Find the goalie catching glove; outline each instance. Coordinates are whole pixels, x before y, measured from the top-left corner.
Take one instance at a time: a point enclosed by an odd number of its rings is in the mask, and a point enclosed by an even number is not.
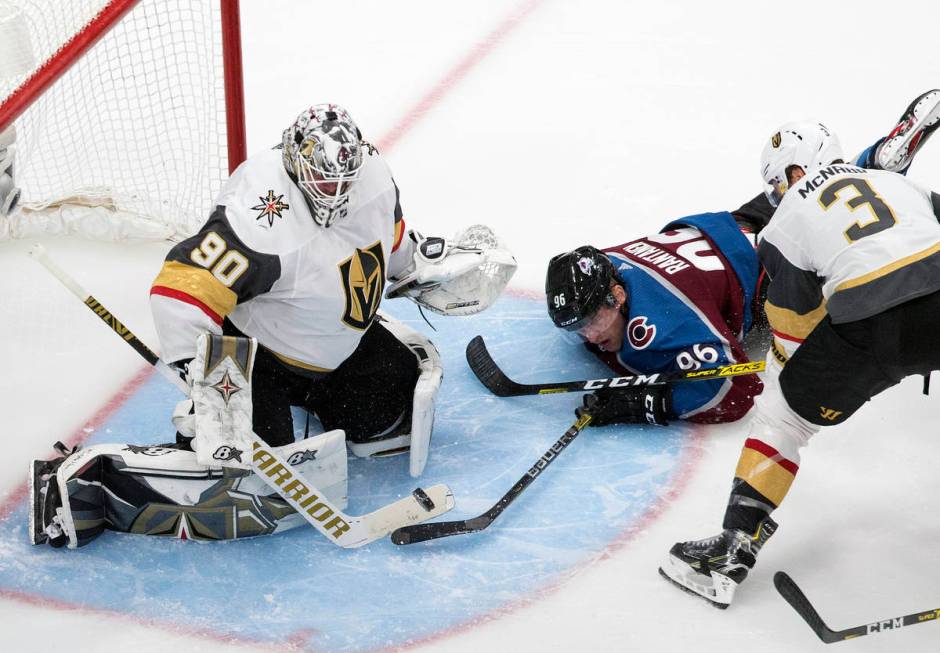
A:
[[[671,387],[664,382],[641,387],[627,388],[606,388],[584,395],[583,405],[575,410],[576,416],[581,417],[586,413],[593,416],[591,426],[603,426],[616,423],[632,424],[645,423],[668,426],[668,416],[671,409]]]
[[[413,264],[403,276],[390,285],[386,294],[386,298],[408,297],[421,306],[441,315],[471,315],[483,311],[491,305],[503,290],[516,270],[517,262],[508,249],[503,246],[490,228],[484,225],[474,225],[450,240],[438,237],[424,237],[413,231],[409,235],[417,243]]]

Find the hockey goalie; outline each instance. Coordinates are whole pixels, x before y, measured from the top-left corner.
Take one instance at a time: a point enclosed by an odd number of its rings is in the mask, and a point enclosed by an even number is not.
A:
[[[304,522],[287,501],[289,492],[272,492],[248,461],[260,441],[310,482],[324,502],[346,506],[346,445],[356,456],[371,457],[408,454],[410,475],[419,477],[427,462],[434,419],[434,407],[443,372],[439,354],[430,339],[378,311],[382,298],[408,297],[422,307],[443,315],[471,315],[490,306],[515,272],[516,261],[488,227],[476,224],[453,238],[427,237],[406,229],[396,183],[378,151],[366,141],[344,108],[324,103],[304,111],[284,133],[281,145],[245,160],[225,185],[206,224],[194,235],[172,248],[151,288],[151,306],[164,360],[185,379],[191,394],[173,411],[178,441],[162,446],[98,445],[75,451],[61,450],[59,459],[32,463],[30,529],[32,542],[77,547],[107,530],[211,540],[275,533]],[[291,407],[301,408],[320,419],[324,433],[295,442]]]

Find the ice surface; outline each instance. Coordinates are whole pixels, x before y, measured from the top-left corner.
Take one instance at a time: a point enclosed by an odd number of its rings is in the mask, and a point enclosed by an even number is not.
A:
[[[94,548],[66,552],[27,547],[16,519],[0,525],[0,623],[5,651],[31,650],[50,637],[79,651],[389,650],[468,651],[716,651],[755,646],[762,652],[809,651],[822,645],[772,588],[772,572],[784,568],[800,583],[831,627],[838,628],[940,605],[935,557],[940,531],[934,463],[940,453],[934,396],[924,397],[915,378],[881,395],[847,424],[825,431],[805,453],[795,486],[776,516],[781,525],[731,609],[721,613],[663,583],[655,569],[672,542],[716,533],[744,432],[742,424],[700,430],[586,432],[486,533],[402,549],[382,542],[344,558],[303,531],[251,542],[203,546],[106,534]],[[286,1],[242,4],[250,152],[269,147],[303,106],[328,99],[344,103],[387,157],[400,187],[407,222],[427,233],[450,235],[469,223],[488,222],[519,256],[514,288],[540,291],[548,256],[584,243],[613,245],[684,214],[734,208],[759,191],[757,162],[762,141],[781,121],[815,117],[837,131],[848,151],[858,150],[889,129],[913,96],[939,84],[940,62],[935,51],[936,3],[916,1],[895,12],[872,0],[843,5],[801,1],[770,8],[758,3],[523,2],[392,3],[367,0],[329,5]],[[115,393],[155,390],[138,358],[24,254],[29,242],[1,243],[0,400],[6,434],[0,465],[0,505],[17,512],[28,459],[49,454],[52,441],[83,438],[116,439],[127,403]],[[567,426],[573,397],[497,399],[479,393],[464,400],[446,394],[461,383],[460,342],[445,349],[445,411],[423,483],[449,482],[458,496],[453,518],[475,515],[490,506]],[[166,245],[84,243],[59,239],[44,243],[53,255],[145,341],[155,343],[145,295]],[[522,297],[509,297],[503,314],[483,314],[479,329],[431,318],[440,331],[465,328],[454,340],[484,332],[495,358],[519,379],[537,380],[560,372],[549,331]],[[411,489],[403,461],[354,461],[350,510]],[[933,651],[940,648],[936,624],[841,644],[859,651]],[[259,593],[235,581],[261,563],[273,570],[290,551],[303,563],[278,566],[277,577],[304,597],[296,604],[272,584]],[[911,177],[937,188],[940,152],[931,141],[912,168]],[[553,513],[566,487],[591,499],[587,516]],[[483,433],[474,412],[511,421],[502,437]],[[585,517],[604,526],[598,534],[572,533]],[[375,624],[402,613],[401,627],[378,633]],[[664,496],[649,495],[655,483],[664,483]],[[153,582],[172,558],[178,566]],[[528,345],[539,354],[515,358]]]

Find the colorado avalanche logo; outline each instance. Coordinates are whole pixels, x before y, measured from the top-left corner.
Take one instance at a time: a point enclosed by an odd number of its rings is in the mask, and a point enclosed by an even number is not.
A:
[[[632,347],[636,350],[641,350],[649,346],[654,339],[656,334],[656,326],[652,324],[648,324],[648,318],[645,316],[637,316],[630,320],[627,327],[627,336]]]
[[[594,269],[595,265],[593,260],[587,257],[583,257],[578,260],[577,264],[584,275],[591,275]]]

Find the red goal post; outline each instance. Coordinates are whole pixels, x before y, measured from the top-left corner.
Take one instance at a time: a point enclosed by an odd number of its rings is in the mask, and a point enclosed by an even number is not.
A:
[[[0,226],[0,238],[53,232],[112,238],[131,236],[182,237],[194,231],[206,219],[225,178],[245,157],[245,135],[238,0],[0,0],[0,162],[4,143],[11,143],[13,180],[22,192],[18,207]]]

